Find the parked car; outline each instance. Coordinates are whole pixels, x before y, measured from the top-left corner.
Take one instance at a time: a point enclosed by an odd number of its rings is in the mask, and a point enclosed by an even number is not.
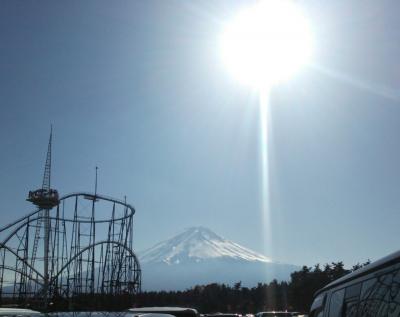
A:
[[[266,312],[260,312],[256,314],[256,317],[286,317],[299,316],[303,316],[298,312],[292,312],[274,311],[270,311]]]
[[[207,317],[239,317],[243,316],[241,314],[227,313],[215,313],[213,314],[206,314]]]
[[[317,292],[313,303],[310,310],[310,317],[318,317],[327,316],[331,317],[342,316],[350,317],[355,316],[369,317],[392,316],[400,316],[400,251],[398,251],[351,273],[329,284]]]
[[[41,314],[40,312],[28,309],[16,308],[9,308],[1,307],[0,310],[0,316],[37,316]]]
[[[131,313],[136,316],[146,314],[156,314],[171,315],[175,317],[201,317],[196,309],[180,307],[143,307],[141,308],[132,308],[128,310]],[[162,316],[165,317],[169,317],[167,316]],[[152,316],[147,316],[150,317]]]

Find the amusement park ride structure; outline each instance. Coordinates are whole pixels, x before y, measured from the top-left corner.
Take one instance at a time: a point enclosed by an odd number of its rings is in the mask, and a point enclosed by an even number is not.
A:
[[[95,193],[73,193],[60,198],[57,190],[51,188],[51,157],[52,135],[51,131],[48,147],[42,187],[34,191],[30,191],[27,200],[37,207],[35,211],[0,229],[0,302],[13,301],[23,304],[34,301],[40,302],[46,310],[49,303],[61,299],[70,302],[82,295],[99,295],[112,296],[137,294],[141,288],[141,272],[139,262],[132,248],[133,232],[133,216],[136,210],[124,200],[124,201],[97,194],[97,166]]]

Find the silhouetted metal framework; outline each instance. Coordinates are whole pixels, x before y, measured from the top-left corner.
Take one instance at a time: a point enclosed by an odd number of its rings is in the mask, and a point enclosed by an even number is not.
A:
[[[133,216],[136,210],[126,202],[97,194],[85,193],[73,193],[59,199],[59,204],[46,213],[40,208],[24,217],[0,229],[0,299],[11,298],[21,301],[38,300],[46,301],[56,298],[70,299],[83,294],[95,294],[112,295],[129,294],[133,295],[141,291],[141,272],[139,262],[132,248],[133,232]],[[48,273],[45,275],[46,265]]]

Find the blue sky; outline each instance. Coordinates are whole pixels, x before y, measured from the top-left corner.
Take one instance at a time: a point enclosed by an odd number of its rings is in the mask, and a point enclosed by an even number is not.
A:
[[[308,265],[343,260],[348,265],[368,259],[376,259],[398,249],[400,212],[400,115],[399,22],[397,17],[400,7],[398,1],[298,1],[310,20],[315,38],[313,62],[290,80],[275,87],[271,93],[270,173],[271,232],[267,234],[261,219],[261,196],[260,131],[257,93],[235,81],[222,65],[218,41],[224,24],[251,1],[150,1],[70,1],[66,2],[2,1],[0,5],[0,175],[1,223],[7,223],[33,209],[25,200],[28,190],[40,186],[50,124],[54,125],[53,185],[62,193],[93,189],[94,167],[99,166],[99,192],[120,198],[125,195],[136,208],[134,244],[140,250],[194,225],[203,225],[228,238],[283,262]],[[265,236],[270,236],[269,247],[264,244]]]

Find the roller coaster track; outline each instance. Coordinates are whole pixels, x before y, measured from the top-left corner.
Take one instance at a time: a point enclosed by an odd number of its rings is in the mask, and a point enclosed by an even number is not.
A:
[[[83,192],[69,194],[59,199],[60,203],[46,214],[44,209],[39,209],[7,225],[0,229],[0,301],[15,299],[22,303],[33,299],[45,299],[63,298],[69,300],[83,294],[104,294],[112,296],[126,294],[134,296],[141,290],[141,271],[138,259],[132,248],[133,220],[135,209],[124,201],[101,195]],[[48,224],[47,240],[40,235],[46,235],[46,220]],[[44,270],[46,260],[47,272],[47,276]],[[46,240],[48,244],[46,249]]]

